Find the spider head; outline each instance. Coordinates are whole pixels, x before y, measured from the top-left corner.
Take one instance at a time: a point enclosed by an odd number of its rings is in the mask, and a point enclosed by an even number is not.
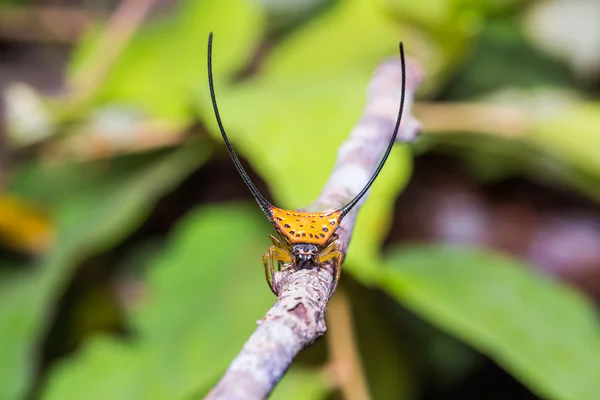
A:
[[[316,245],[307,243],[301,243],[293,245],[292,250],[292,257],[298,267],[302,268],[304,263],[313,263],[318,254],[318,248]]]

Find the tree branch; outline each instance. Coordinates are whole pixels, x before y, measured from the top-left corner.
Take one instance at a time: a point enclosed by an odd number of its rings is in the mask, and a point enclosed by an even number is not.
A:
[[[275,284],[280,290],[278,300],[259,323],[258,327],[246,343],[238,356],[232,362],[222,378],[208,395],[206,399],[263,399],[267,397],[291,364],[296,355],[311,344],[326,332],[325,313],[333,279],[331,261],[318,268],[295,270],[289,269],[278,272],[275,277]],[[328,210],[340,208],[358,193],[374,171],[385,150],[395,125],[402,83],[401,64],[399,60],[391,60],[383,63],[378,67],[369,85],[365,109],[361,118],[348,139],[340,148],[334,169],[320,196],[308,209],[315,210]],[[417,137],[421,126],[411,113],[414,94],[424,76],[420,67],[415,61],[408,59],[407,66],[406,99],[402,123],[397,137],[399,141],[410,141]],[[356,214],[364,199],[346,216],[337,232],[339,236],[338,243],[342,252],[346,253],[356,219]]]

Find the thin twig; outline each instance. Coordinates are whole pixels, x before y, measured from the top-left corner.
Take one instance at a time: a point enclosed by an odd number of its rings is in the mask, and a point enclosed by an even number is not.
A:
[[[77,41],[85,30],[93,24],[100,16],[79,8],[59,6],[14,6],[12,7],[3,7],[0,11],[0,38],[18,42],[71,44]]]
[[[355,330],[353,326],[352,312],[349,298],[347,292],[342,288],[338,288],[329,305],[329,310],[327,321],[330,327],[330,331],[327,338],[330,362],[330,370],[337,385],[340,389],[343,398],[347,400],[369,400],[371,397],[369,393],[369,389],[362,365],[360,354],[355,336]]]
[[[509,138],[517,138],[525,136],[533,122],[532,114],[520,107],[504,105],[494,105],[478,103],[429,103],[422,102],[415,104],[414,113],[423,124],[425,131],[437,134],[462,132],[477,133],[484,133]]]
[[[119,56],[129,43],[132,37],[156,1],[157,0],[124,0],[114,12],[107,23],[106,27],[98,40],[93,59],[78,74],[74,76],[70,83],[70,88],[72,93],[76,99],[81,101],[87,99],[98,87],[104,80],[113,65]]]
[[[324,317],[333,279],[331,263],[326,263],[320,268],[295,270],[284,270],[276,274],[275,283],[280,291],[278,300],[262,320],[239,354],[232,362],[222,378],[208,395],[206,399],[262,399],[266,398],[291,364],[296,355],[325,333],[326,326]],[[340,147],[334,169],[320,196],[308,209],[319,210],[338,209],[359,192],[372,174],[385,150],[394,128],[400,96],[402,79],[400,60],[386,61],[376,70],[369,87],[366,106],[361,118],[351,133],[349,139]],[[408,59],[407,68],[406,99],[403,118],[397,141],[408,141],[414,139],[420,131],[420,125],[412,116],[411,111],[414,94],[423,76],[420,66],[414,61]],[[339,236],[338,243],[342,252],[346,253],[353,229],[359,204],[346,216],[337,232]]]

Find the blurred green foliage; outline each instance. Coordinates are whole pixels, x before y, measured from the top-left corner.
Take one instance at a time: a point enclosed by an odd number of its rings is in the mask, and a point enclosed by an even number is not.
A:
[[[595,356],[600,349],[600,338],[595,310],[579,294],[529,270],[517,262],[484,252],[466,248],[422,247],[397,250],[386,261],[391,267],[382,274],[381,283],[394,297],[432,322],[441,326],[495,359],[545,398],[590,399],[595,396],[597,385],[594,378],[598,371],[598,362]]]
[[[46,399],[74,398],[85,392],[88,398],[131,399],[189,398],[200,390],[207,390],[253,331],[256,322],[270,305],[271,294],[263,288],[263,275],[246,266],[246,259],[260,259],[264,251],[263,239],[268,233],[268,223],[249,206],[230,204],[204,208],[186,217],[181,226],[173,232],[172,241],[148,268],[147,287],[150,296],[130,317],[136,341],[97,339],[77,357],[59,367],[49,381]],[[238,318],[240,298],[244,299],[244,313],[248,318]]]
[[[32,377],[34,345],[44,333],[56,301],[72,273],[72,269],[83,257],[110,248],[123,239],[144,220],[159,196],[174,188],[181,179],[194,168],[199,166],[210,154],[210,144],[204,143],[204,149],[197,146],[184,147],[169,154],[122,161],[107,168],[103,165],[88,165],[82,166],[66,165],[50,169],[37,166],[23,166],[22,172],[14,178],[12,190],[31,199],[45,202],[52,210],[53,220],[57,227],[57,243],[48,254],[25,265],[4,265],[0,288],[0,294],[3,300],[0,304],[0,340],[4,345],[0,366],[0,398],[20,398],[27,389]]]
[[[214,72],[221,113],[234,145],[266,183],[276,203],[287,208],[302,208],[317,196],[334,163],[335,151],[359,118],[371,72],[384,59],[397,56],[397,40],[402,39],[409,54],[418,59],[428,73],[422,95],[456,101],[477,101],[493,104],[518,103],[530,118],[522,134],[509,139],[480,137],[466,145],[462,140],[430,138],[430,142],[445,141],[471,149],[465,157],[474,165],[518,173],[530,172],[539,159],[523,150],[518,164],[491,158],[490,150],[532,149],[551,160],[552,168],[533,168],[538,173],[600,199],[599,104],[587,100],[563,61],[539,53],[521,32],[521,17],[529,2],[481,0],[430,0],[421,2],[348,0],[324,2],[305,18],[283,28],[274,21],[269,2],[185,0],[165,15],[157,15],[138,30],[99,85],[79,104],[55,97],[50,103],[56,138],[78,132],[101,112],[115,108],[144,122],[159,122],[173,131],[193,130],[199,120],[206,135],[165,149],[100,161],[48,163],[43,157],[16,164],[7,191],[47,208],[58,235],[49,253],[28,260],[0,259],[0,399],[20,399],[31,393],[45,399],[185,399],[205,395],[236,354],[274,298],[263,281],[260,258],[268,245],[269,226],[253,203],[202,204],[181,218],[165,240],[150,252],[137,279],[145,294],[128,308],[123,321],[128,334],[89,335],[78,350],[38,371],[38,358],[62,296],[83,260],[121,248],[119,270],[136,269],[126,263],[138,255],[124,243],[149,216],[159,200],[176,189],[185,178],[213,158],[215,143],[220,143],[206,85],[206,43],[209,31],[214,31]],[[593,399],[598,389],[600,338],[597,319],[589,301],[564,286],[532,272],[519,263],[481,250],[436,247],[395,249],[385,256],[380,250],[391,226],[395,200],[410,178],[413,157],[407,147],[397,146],[362,209],[344,268],[360,285],[361,300],[356,300],[357,336],[373,398],[412,399],[420,395],[419,367],[415,366],[411,339],[391,326],[404,320],[397,308],[404,306],[428,322],[488,356],[539,395],[549,399]],[[323,371],[323,362],[310,361],[295,364],[275,392],[273,398],[326,398],[336,387]],[[98,26],[74,49],[69,72],[71,83],[86,75],[102,55],[97,50],[104,27]],[[373,293],[381,290],[397,302],[388,316],[364,305],[378,303]],[[447,370],[461,370],[468,363],[446,356]],[[554,97],[536,97],[537,90],[552,88]],[[525,89],[504,97],[508,84]],[[463,351],[444,343],[444,352]],[[260,47],[262,58],[252,61]]]

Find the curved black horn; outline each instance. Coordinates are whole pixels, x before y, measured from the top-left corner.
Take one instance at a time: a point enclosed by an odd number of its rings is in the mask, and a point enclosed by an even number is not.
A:
[[[402,75],[402,90],[399,111],[394,130],[387,148],[381,160],[374,173],[362,190],[358,193],[356,197],[337,211],[341,211],[340,219],[344,217],[358,202],[370,188],[373,183],[382,169],[391,151],[397,135],[401,121],[405,98],[406,74],[405,60],[403,46],[402,42],[400,42],[399,49],[401,61]]]
[[[263,211],[270,220],[271,217],[271,213],[270,209],[272,206],[258,190],[249,177],[239,160],[228,139],[220,117],[217,105],[213,81],[212,70],[212,43],[213,35],[211,31],[209,36],[208,45],[208,78],[213,108],[218,125],[224,140],[228,151],[236,168],[244,181],[250,190]]]

